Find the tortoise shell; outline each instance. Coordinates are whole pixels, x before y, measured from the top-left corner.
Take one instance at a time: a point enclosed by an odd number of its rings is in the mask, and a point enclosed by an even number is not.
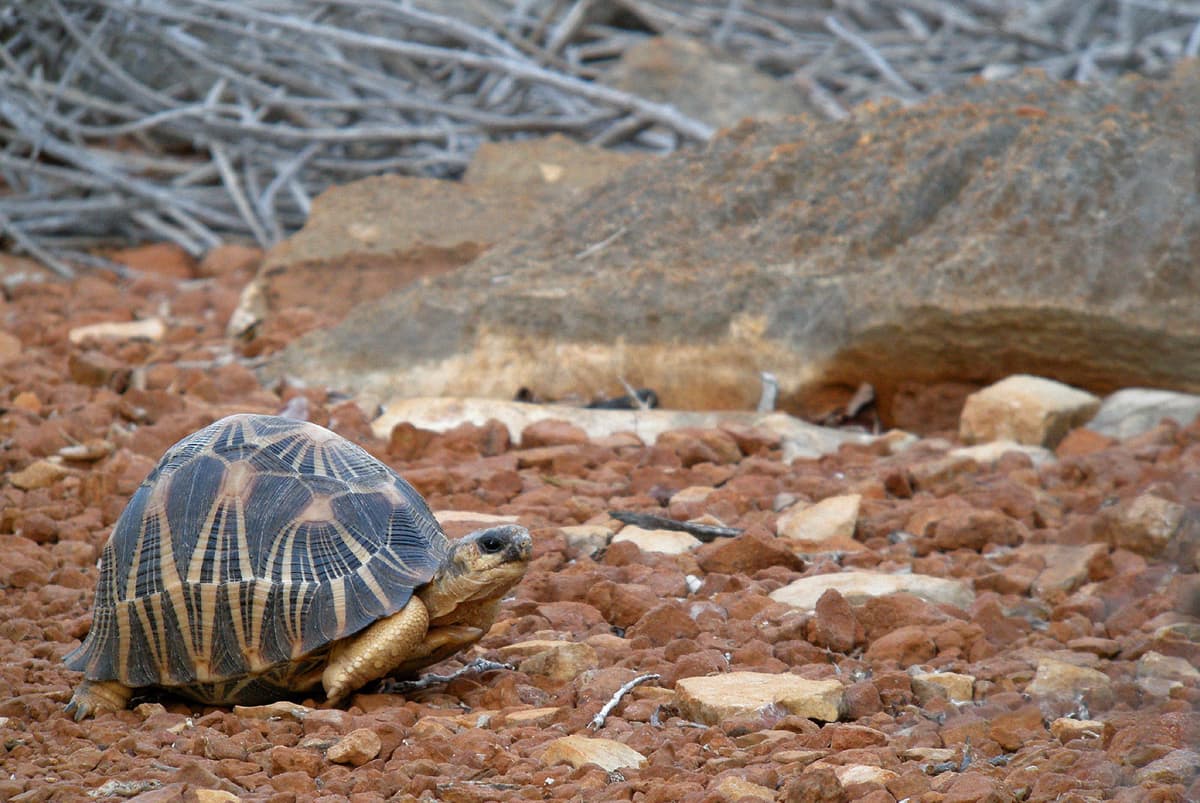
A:
[[[277,698],[280,691],[296,691],[294,680],[320,665],[330,645],[405,607],[416,589],[430,581],[448,553],[449,543],[421,495],[398,474],[353,443],[318,425],[282,417],[241,414],[224,418],[173,445],[135,493],[102,551],[92,627],[83,644],[65,658],[67,665],[94,681],[116,680],[129,687],[168,686],[203,701],[232,700],[247,702]]]

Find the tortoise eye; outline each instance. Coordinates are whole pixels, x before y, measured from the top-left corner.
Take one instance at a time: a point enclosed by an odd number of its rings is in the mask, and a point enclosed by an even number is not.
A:
[[[505,546],[505,539],[495,534],[488,534],[481,537],[478,542],[480,550],[486,554],[492,554],[497,553],[503,550]]]

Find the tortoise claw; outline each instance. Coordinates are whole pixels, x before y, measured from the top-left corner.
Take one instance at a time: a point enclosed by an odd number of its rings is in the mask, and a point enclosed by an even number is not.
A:
[[[133,689],[116,681],[89,681],[85,680],[77,687],[65,709],[77,721],[103,713],[119,711],[125,709],[132,695]]]

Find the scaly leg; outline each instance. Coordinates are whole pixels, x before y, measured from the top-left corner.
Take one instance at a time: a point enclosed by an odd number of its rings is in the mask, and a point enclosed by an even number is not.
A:
[[[335,646],[322,676],[322,682],[326,691],[328,703],[333,704],[370,681],[386,677],[407,661],[425,640],[429,622],[427,609],[420,599],[414,595],[402,610],[373,624],[360,633],[344,640]]]
[[[76,688],[66,708],[67,713],[73,714],[76,721],[102,713],[120,711],[126,708],[134,690],[117,681],[94,681],[84,680]]]

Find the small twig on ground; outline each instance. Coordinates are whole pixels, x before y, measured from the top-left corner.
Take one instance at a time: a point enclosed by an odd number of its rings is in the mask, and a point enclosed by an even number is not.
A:
[[[757,406],[756,411],[760,413],[766,413],[773,412],[776,406],[778,391],[778,379],[774,373],[763,370],[760,374],[761,385],[760,398]]]
[[[477,659],[447,675],[428,674],[412,681],[387,679],[381,682],[381,690],[385,693],[406,694],[416,691],[424,690],[437,685],[444,685],[465,675],[475,673],[498,670],[511,670],[515,668],[510,664],[497,662],[485,659]]]
[[[639,410],[648,410],[652,409],[648,401],[641,396],[637,391],[622,375],[617,378],[625,390],[635,408]]]
[[[623,697],[639,685],[647,682],[661,679],[659,674],[649,673],[634,678],[620,687],[589,723],[587,727],[594,731],[598,731],[604,724],[608,715],[614,710]]]
[[[742,533],[742,529],[704,524],[693,522],[682,522],[666,517],[651,514],[617,510],[609,511],[609,515],[625,523],[649,529],[663,529],[686,532],[704,542],[709,542],[722,537],[736,537]]]

